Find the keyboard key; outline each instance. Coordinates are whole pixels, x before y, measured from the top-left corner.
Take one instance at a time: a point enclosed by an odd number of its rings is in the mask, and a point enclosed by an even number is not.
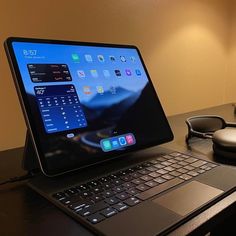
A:
[[[89,206],[85,207],[81,209],[79,209],[75,212],[78,214],[84,217],[87,216],[88,216],[92,213],[91,212],[89,208]]]
[[[185,160],[185,161],[189,163],[192,163],[198,160],[198,159],[191,157]]]
[[[199,167],[206,164],[208,162],[205,161],[199,160],[195,162],[190,165],[197,168]]]
[[[160,157],[158,157],[157,160],[161,162],[167,161],[166,160],[166,158],[162,156]]]
[[[166,166],[164,166],[160,164],[155,164],[154,166],[159,169],[161,169],[165,167]]]
[[[174,153],[169,154],[170,156],[177,157],[182,155],[183,154],[176,152],[172,152]]]
[[[91,189],[93,193],[95,193],[96,194],[101,192],[105,190],[100,186],[99,187],[95,187]],[[106,189],[106,188],[105,187],[105,189]]]
[[[130,189],[127,191],[126,192],[131,195],[135,195],[140,192],[140,191],[134,188],[132,189]]]
[[[69,208],[75,211],[79,209],[81,209],[87,206],[90,206],[92,203],[88,201],[79,201],[81,202],[74,203],[69,205]]]
[[[177,170],[179,172],[183,174],[187,173],[189,171],[183,168],[181,168]]]
[[[173,164],[172,163],[168,161],[164,161],[166,162],[161,162],[161,164],[165,166],[169,166]]]
[[[178,164],[172,164],[171,166],[176,169],[183,167],[182,166]]]
[[[133,178],[132,176],[128,175],[124,176],[121,176],[121,179],[125,182],[131,181]]]
[[[170,180],[174,178],[174,177],[168,174],[166,174],[161,177],[167,180]]]
[[[51,196],[55,198],[58,200],[63,199],[66,197],[66,194],[63,192],[58,192],[60,193],[56,193]]]
[[[66,198],[60,199],[60,202],[65,205],[67,205],[72,203],[70,199],[68,197]]]
[[[177,171],[173,171],[169,173],[171,175],[175,177],[179,177],[177,176],[181,175],[181,173]]]
[[[176,157],[175,160],[179,161],[179,162],[184,160],[184,158],[180,156],[178,157]]]
[[[144,181],[140,179],[134,179],[136,180],[132,180],[132,184],[133,183],[137,185],[144,183]]]
[[[121,193],[120,192],[124,191],[124,187],[120,186],[116,186],[118,187],[113,187],[115,188],[111,189],[117,193]]]
[[[92,188],[95,187],[99,186],[101,184],[97,181],[92,181],[88,183],[88,186]]]
[[[122,193],[116,194],[116,197],[121,200],[123,201],[124,200],[130,197],[130,195],[128,193],[124,192]]]
[[[195,168],[189,165],[185,166],[183,168],[190,171],[195,169]]]
[[[149,163],[154,165],[158,163],[158,161],[156,160],[152,160],[150,161],[149,162]]]
[[[69,189],[64,191],[65,194],[69,196],[73,195],[79,192],[78,191],[78,190],[74,188],[73,189]]]
[[[149,181],[153,179],[151,176],[147,175],[141,177],[139,178],[145,181]]]
[[[115,186],[110,182],[111,183],[102,184],[100,187],[101,191],[103,187],[105,189],[109,189]],[[97,189],[99,189],[98,187]],[[98,190],[98,192],[99,192],[99,191]]]
[[[100,212],[100,213],[106,217],[110,217],[116,214],[117,214],[117,210],[111,207],[109,207],[105,209]]]
[[[193,176],[194,177],[195,177],[199,175],[200,174],[194,171],[191,171],[186,174]]]
[[[85,191],[89,189],[89,186],[87,185],[78,185],[80,186],[76,186],[76,189],[79,191]]]
[[[125,204],[121,202],[119,203],[118,203],[112,206],[114,208],[119,211],[122,211],[128,209],[129,207]]]
[[[104,199],[104,197],[100,194],[98,195],[92,196],[90,199],[95,202],[95,203],[100,201]]]
[[[185,161],[182,161],[178,163],[179,165],[184,166],[189,165],[187,164],[190,164]]]
[[[175,178],[157,186],[148,190],[138,194],[135,196],[142,200],[145,200],[154,196],[162,192],[183,182],[184,181],[178,178]]]
[[[136,185],[132,184],[134,183],[128,182],[126,184],[125,182],[122,186],[126,189],[128,189]]]
[[[134,178],[138,178],[143,175],[139,174],[141,173],[135,172],[130,175]]]
[[[160,184],[161,184],[167,181],[167,180],[161,177],[158,177],[154,179],[154,181]]]
[[[81,191],[80,196],[85,199],[93,195],[92,194],[92,193],[88,191],[84,192],[82,192]]]
[[[169,172],[163,169],[160,169],[156,171],[158,173],[162,175],[167,174]]]
[[[147,169],[147,170],[152,172],[157,170],[158,169],[152,166],[145,169]]]
[[[107,202],[102,201],[100,202],[99,202],[95,204],[88,207],[87,206],[87,211],[91,212],[89,213],[92,214],[108,207],[110,206],[106,203]]]
[[[110,197],[112,198],[108,198],[104,201],[107,203],[110,205],[111,205],[115,204],[119,202],[119,199],[115,197]]]
[[[120,179],[115,179],[113,182],[113,184],[117,186],[123,184],[125,182]]]
[[[146,183],[145,184],[150,187],[156,187],[154,186],[158,185],[158,183],[154,181],[150,181]]]
[[[187,181],[188,180],[192,178],[193,177],[187,174],[184,174],[178,177],[180,178]]]
[[[104,197],[110,197],[114,195],[115,193],[116,192],[109,190],[107,190],[102,193]]]
[[[105,219],[105,217],[99,213],[95,213],[95,214],[88,216],[87,220],[88,218],[88,222],[89,221],[93,224],[99,223],[100,222]]]
[[[207,171],[204,171],[206,170],[200,169],[196,171],[201,174]]]
[[[218,166],[218,165],[212,163],[208,163],[207,165],[212,168],[214,168]]]
[[[156,178],[160,176],[162,174],[160,174],[156,172],[152,172],[149,174],[148,175],[154,178]]]
[[[174,164],[178,162],[177,160],[173,159],[169,160],[168,161]]]
[[[136,189],[141,190],[139,191],[144,191],[150,188],[149,186],[142,184],[137,186],[136,185]]]
[[[127,199],[123,202],[129,206],[133,206],[139,204],[141,201],[135,197],[132,197]]]
[[[169,171],[167,172],[173,171],[176,169],[170,166],[167,167],[165,167],[164,170]]]
[[[143,170],[140,170],[137,172],[143,175],[146,175],[150,173],[151,172],[145,169],[141,169]]]

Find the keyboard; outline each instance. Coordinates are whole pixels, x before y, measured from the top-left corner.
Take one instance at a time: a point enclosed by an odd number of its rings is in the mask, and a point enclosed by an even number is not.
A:
[[[131,167],[91,181],[86,183],[77,185],[56,193],[52,195],[52,197],[75,213],[79,215],[92,224],[96,224],[132,207],[158,194],[204,173],[214,168],[218,165],[195,157],[177,152],[170,153],[172,154],[160,156],[151,160],[143,162]]]

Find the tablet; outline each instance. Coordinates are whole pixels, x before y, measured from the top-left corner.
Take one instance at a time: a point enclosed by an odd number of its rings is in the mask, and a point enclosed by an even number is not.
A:
[[[5,42],[5,47],[18,93],[26,120],[27,126],[30,132],[42,171],[46,176],[54,176],[117,157],[128,158],[127,153],[140,150],[172,140],[173,136],[170,128],[139,51],[136,46],[51,40],[20,38],[8,38]]]

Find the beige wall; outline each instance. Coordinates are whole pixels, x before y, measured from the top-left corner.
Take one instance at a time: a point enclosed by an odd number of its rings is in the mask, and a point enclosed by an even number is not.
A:
[[[229,13],[230,1],[214,0],[102,0],[79,1],[81,0],[53,1],[43,0],[39,1],[25,0],[18,1],[12,0],[1,0],[0,5],[0,91],[0,105],[1,109],[0,124],[0,150],[24,145],[25,126],[3,48],[2,43],[7,36],[18,36],[77,40],[135,44],[140,48],[165,110],[169,115],[224,103],[231,99],[226,93],[226,86],[228,54],[228,40],[230,21]]]
[[[230,27],[229,44],[229,58],[228,69],[228,77],[226,91],[226,99],[228,100],[236,103],[236,14],[235,16],[236,8],[236,1],[232,0],[231,5],[231,15],[230,13],[231,21]]]

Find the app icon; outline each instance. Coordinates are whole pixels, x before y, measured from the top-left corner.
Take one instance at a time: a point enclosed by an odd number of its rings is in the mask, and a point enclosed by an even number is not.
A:
[[[72,56],[73,61],[79,62],[80,60],[79,55],[75,53],[74,53],[70,56]]]
[[[137,76],[141,76],[141,71],[138,69],[135,70]]]
[[[101,94],[105,93],[104,92],[103,86],[97,86],[96,88],[98,93]]]
[[[115,70],[116,77],[117,76],[119,76],[120,78],[121,74],[120,70]]]
[[[75,136],[74,133],[70,133],[66,135],[68,139],[69,138],[73,138]]]
[[[133,63],[134,62],[136,61],[136,58],[133,56],[131,56],[130,59]]]
[[[109,57],[112,62],[116,62],[114,61],[116,60],[114,56],[109,56]]]
[[[117,138],[113,138],[112,140],[111,138],[111,142],[113,149],[119,148],[119,146],[120,146]]]
[[[131,76],[132,75],[131,70],[127,69],[125,71],[127,76]]]
[[[111,86],[109,90],[110,90],[111,94],[114,94],[112,95],[116,94],[116,87],[112,86]]]
[[[120,56],[120,60],[123,62],[126,62],[126,58],[124,56]]]
[[[90,70],[91,75],[95,78],[99,77],[98,76],[97,70]]]
[[[111,142],[108,140],[102,140],[102,146],[104,150],[104,151],[108,151],[112,149]]]
[[[97,56],[99,61],[101,62],[105,62],[104,56],[103,55],[99,55]]]
[[[85,56],[85,60],[88,62],[92,62],[93,60],[91,55],[90,54],[86,54]]]
[[[84,86],[83,89],[84,94],[89,95],[92,93],[91,90],[90,86]]]
[[[78,77],[80,78],[84,78],[85,76],[85,72],[82,70],[77,70]]]
[[[110,77],[110,73],[109,70],[103,70],[103,73],[105,77]]]
[[[129,145],[135,144],[133,143],[135,142],[133,136],[129,134],[130,135],[126,135],[126,140]]]
[[[127,144],[125,137],[119,137],[119,142],[121,146],[123,146]]]

